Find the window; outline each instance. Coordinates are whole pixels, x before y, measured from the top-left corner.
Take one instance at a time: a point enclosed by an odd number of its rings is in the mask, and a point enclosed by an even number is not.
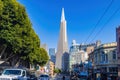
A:
[[[105,61],[105,55],[103,51],[101,54],[101,62]]]
[[[23,71],[22,76],[25,76],[25,71]]]
[[[105,60],[105,56],[104,52],[102,56],[103,60],[104,62]]]
[[[108,62],[108,54],[105,54],[106,58],[106,62]]]
[[[101,63],[102,61],[102,54],[103,56],[102,52],[100,55],[101,55]]]
[[[6,75],[20,75],[21,74],[21,70],[5,70],[3,74]]]
[[[95,57],[95,62],[97,62],[97,53],[95,53],[94,59]]]
[[[116,67],[109,67],[109,72],[118,72],[118,68]]]
[[[101,70],[103,72],[107,72],[107,67],[102,67]]]
[[[113,59],[116,59],[116,53],[117,52],[113,51]]]

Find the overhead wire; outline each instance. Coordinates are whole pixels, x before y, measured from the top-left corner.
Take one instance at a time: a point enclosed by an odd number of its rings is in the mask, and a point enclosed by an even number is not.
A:
[[[86,40],[85,39],[85,44],[87,42],[96,29],[98,25],[101,21],[102,19],[105,15],[109,9],[112,5],[114,0],[111,0],[110,4],[108,5],[104,12],[98,20],[90,34],[88,36]]]
[[[96,33],[94,37],[90,42],[90,44],[93,40],[94,42],[94,40],[102,31],[105,27],[106,24],[107,26],[107,24],[114,16],[120,9],[120,6],[119,8],[114,11],[114,12],[106,22],[100,30]]]

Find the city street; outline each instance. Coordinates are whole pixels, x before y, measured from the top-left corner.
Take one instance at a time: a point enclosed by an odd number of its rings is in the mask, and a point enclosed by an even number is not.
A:
[[[0,80],[120,80],[120,0],[36,0],[0,0]]]
[[[52,80],[62,80],[63,76],[65,76],[65,80],[70,80],[70,76],[62,74],[58,75],[54,76],[56,77],[49,79]]]

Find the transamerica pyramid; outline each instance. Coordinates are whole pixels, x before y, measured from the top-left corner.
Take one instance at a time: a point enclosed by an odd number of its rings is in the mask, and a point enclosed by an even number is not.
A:
[[[67,35],[67,28],[66,30],[67,26],[66,28],[66,23],[64,11],[64,8],[62,8],[62,12],[60,26],[60,32],[58,44],[57,49],[56,58],[56,62],[55,67],[61,69],[63,69],[65,65],[65,60],[64,62],[65,59],[63,57],[64,54],[68,52],[68,48]]]

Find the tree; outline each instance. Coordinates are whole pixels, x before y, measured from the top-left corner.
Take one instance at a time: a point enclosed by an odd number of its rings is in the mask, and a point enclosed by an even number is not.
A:
[[[33,54],[30,54],[30,61],[36,64],[36,65],[39,64],[41,66],[43,66],[48,62],[49,58],[49,57],[46,51],[44,50],[46,49],[40,48],[38,49],[37,49],[39,53],[35,53],[34,57]]]
[[[44,50],[40,48],[40,40],[36,33],[34,31],[32,27],[32,25],[29,18],[23,5],[19,4],[16,0],[0,0],[0,53],[1,59],[6,59],[4,60],[8,61],[13,65],[21,63],[33,63],[31,64],[40,63],[38,64],[43,65],[47,63],[48,57],[47,52]],[[44,59],[45,57],[45,61]],[[14,60],[15,59],[17,60]]]
[[[61,73],[61,70],[57,68],[55,68],[54,71],[54,73],[58,73],[56,74]]]

